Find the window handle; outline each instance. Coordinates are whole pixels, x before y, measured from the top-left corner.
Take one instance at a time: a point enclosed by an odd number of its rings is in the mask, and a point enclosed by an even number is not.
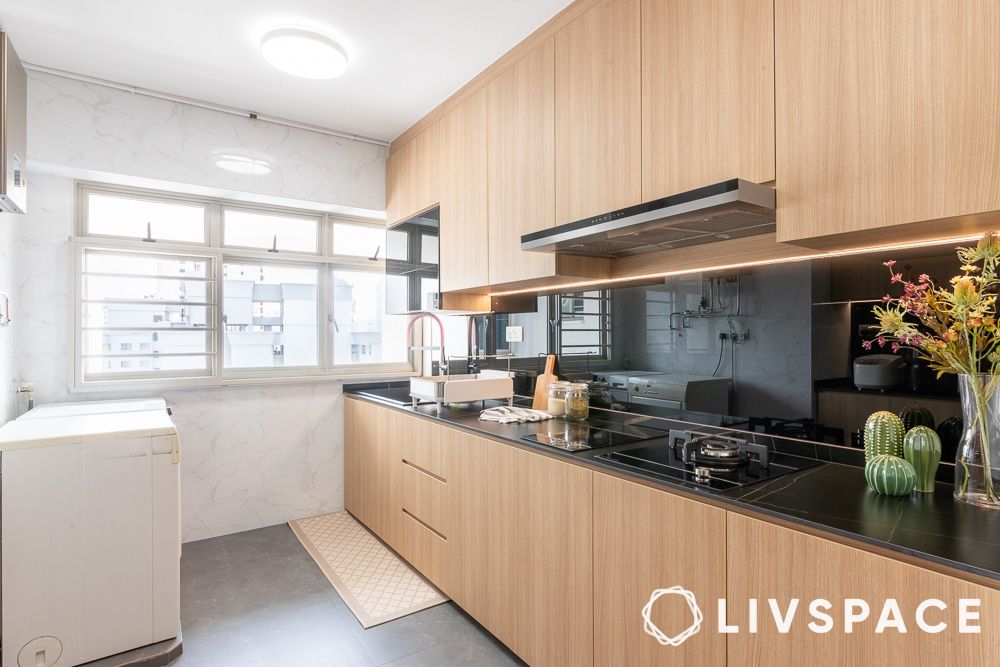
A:
[[[151,231],[151,223],[147,221],[147,232],[146,237],[141,241],[148,242],[157,242],[152,236]]]
[[[370,261],[377,261],[381,247],[379,244],[376,249],[374,254],[370,257]]]
[[[277,248],[277,237],[275,234],[273,237],[272,248],[268,250],[268,252],[273,253],[277,253],[279,252]]]

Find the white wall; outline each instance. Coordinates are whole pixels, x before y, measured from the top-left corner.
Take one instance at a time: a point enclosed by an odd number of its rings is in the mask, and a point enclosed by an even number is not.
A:
[[[33,174],[43,170],[129,185],[147,185],[218,196],[230,195],[278,204],[302,204],[326,210],[380,216],[385,208],[384,168],[386,149],[379,146],[259,121],[33,71],[29,75],[29,168]],[[266,159],[274,169],[264,176],[241,175],[216,168],[215,161],[219,155],[235,153]]]
[[[15,404],[14,390],[18,382],[15,353],[14,332],[13,327],[0,327],[0,424],[4,423],[12,417]],[[15,302],[14,277],[14,240],[19,222],[19,217],[8,213],[0,213],[0,292],[7,293],[12,299],[12,306],[16,309],[20,304]]]
[[[0,390],[21,381],[34,383],[38,402],[117,398],[125,394],[72,394],[68,391],[72,344],[72,301],[69,240],[74,228],[74,178],[87,178],[193,192],[210,185],[213,193],[283,203],[307,198],[329,210],[349,210],[355,213],[384,208],[384,149],[304,131],[294,130],[32,72],[29,81],[29,214],[16,218],[0,213],[0,291],[10,284],[17,320],[13,328],[0,331]],[[343,508],[343,457],[342,392],[338,382],[319,382],[176,390],[147,394],[164,396],[172,407],[182,442],[182,530],[187,541],[283,522],[289,519]],[[265,155],[277,168],[270,177],[246,177],[219,172],[212,164],[213,150],[232,150],[232,146]],[[11,416],[9,393],[0,402],[0,422]]]

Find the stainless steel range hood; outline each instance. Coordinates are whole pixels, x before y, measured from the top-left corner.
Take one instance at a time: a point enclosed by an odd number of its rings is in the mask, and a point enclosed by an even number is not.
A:
[[[731,180],[522,236],[521,249],[561,254],[608,258],[622,257],[768,233],[775,230],[775,192],[773,188],[739,179]]]

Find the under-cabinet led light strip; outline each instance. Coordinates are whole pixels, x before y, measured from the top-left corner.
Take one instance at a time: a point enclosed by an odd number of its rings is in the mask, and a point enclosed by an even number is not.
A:
[[[551,291],[564,291],[568,289],[595,286],[604,286],[697,273],[712,272],[779,264],[793,263],[812,260],[872,253],[894,251],[976,241],[981,238],[982,234],[972,235],[922,241],[871,246],[832,251],[816,252],[788,257],[701,267],[671,271],[651,273],[618,278],[598,279],[539,287],[488,293],[492,297]]]

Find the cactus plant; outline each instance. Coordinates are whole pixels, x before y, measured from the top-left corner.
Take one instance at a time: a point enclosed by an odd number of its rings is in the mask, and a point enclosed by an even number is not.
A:
[[[898,414],[907,432],[918,426],[924,426],[933,429],[935,425],[933,414],[926,407],[916,404],[912,404],[904,407]]]
[[[867,462],[865,468],[865,477],[869,487],[877,493],[885,495],[898,496],[908,495],[914,491],[917,480],[917,475],[912,465],[904,459],[889,455],[877,455]]]
[[[918,426],[905,433],[903,446],[905,459],[914,467],[917,476],[916,491],[921,492],[930,492],[934,491],[935,476],[941,457],[942,448],[941,441],[937,433],[927,426]]]
[[[890,455],[898,457],[903,457],[903,439],[905,432],[902,422],[898,416],[888,411],[879,411],[872,414],[866,421],[864,428],[864,445],[866,461],[878,455]]]

